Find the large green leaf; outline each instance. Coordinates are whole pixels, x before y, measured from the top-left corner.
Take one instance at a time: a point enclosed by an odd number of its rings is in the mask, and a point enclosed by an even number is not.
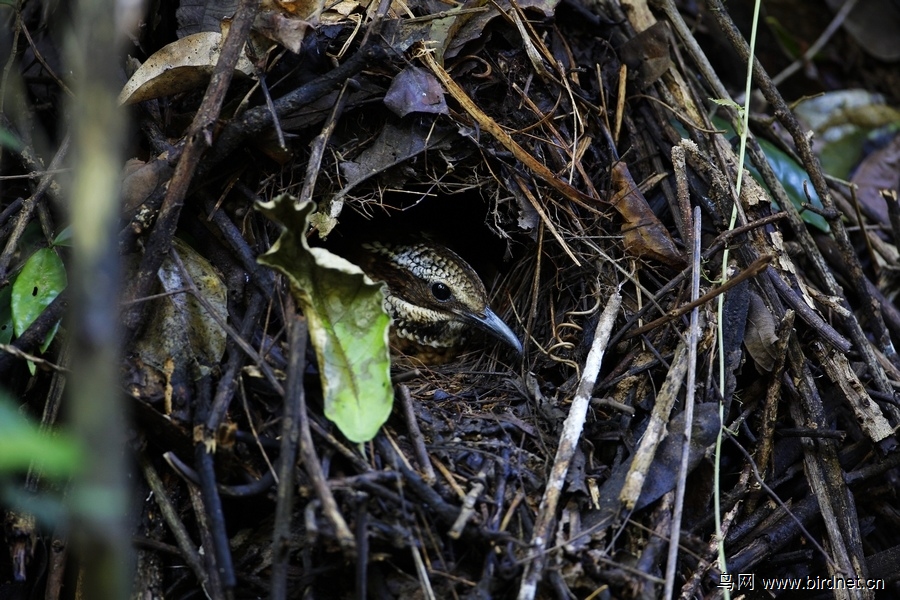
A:
[[[308,218],[314,207],[310,201],[297,205],[294,197],[284,194],[271,201],[258,204],[259,210],[284,227],[282,234],[269,251],[259,258],[259,262],[282,272],[290,281],[292,292],[308,321],[311,341],[316,351],[324,397],[326,417],[333,421],[347,438],[354,442],[364,442],[373,438],[390,415],[393,399],[390,377],[390,360],[388,340],[389,315],[383,310],[383,287],[370,281],[357,266],[322,248],[309,248],[305,236],[308,226]]]
[[[67,278],[65,268],[59,256],[50,248],[38,249],[25,263],[12,286],[11,306],[15,335],[20,336],[67,286]]]
[[[805,209],[803,205],[808,203],[816,208],[822,208],[822,203],[816,192],[811,185],[808,173],[795,161],[788,155],[766,140],[757,138],[761,148],[777,179],[779,179],[793,205],[797,208],[803,221],[826,233],[830,232],[830,227],[827,221],[818,213]],[[762,186],[773,196],[758,170],[746,155],[744,162],[745,166],[757,182]],[[729,137],[734,137],[736,133],[728,121],[718,116],[713,116],[712,121],[717,128],[724,130]],[[677,120],[673,119],[669,122],[685,138],[689,138],[687,130]],[[806,188],[810,195],[808,200],[804,188],[804,182],[807,182]],[[730,102],[712,100],[718,104],[730,104]]]
[[[816,208],[823,209],[822,202],[810,181],[810,177],[806,170],[786,153],[765,139],[758,139],[760,146],[776,177],[782,184],[791,202],[800,211],[800,215],[803,221],[826,233],[830,232],[830,227],[826,219],[818,213],[805,209],[803,204],[809,204]],[[762,176],[748,160],[745,164],[758,182],[765,186]]]

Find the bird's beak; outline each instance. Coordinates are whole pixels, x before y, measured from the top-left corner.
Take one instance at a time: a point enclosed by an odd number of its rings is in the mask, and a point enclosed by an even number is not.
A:
[[[472,323],[486,332],[513,348],[520,357],[523,353],[523,347],[521,342],[511,329],[488,307],[486,307],[483,315],[468,315]]]

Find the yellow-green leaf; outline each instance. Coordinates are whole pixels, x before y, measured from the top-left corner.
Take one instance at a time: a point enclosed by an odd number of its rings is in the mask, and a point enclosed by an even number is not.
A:
[[[389,315],[384,311],[382,285],[372,283],[357,266],[323,248],[310,248],[306,241],[308,218],[314,207],[311,201],[296,205],[296,199],[284,194],[271,201],[258,204],[259,209],[271,219],[284,227],[281,236],[267,253],[259,258],[259,262],[282,272],[290,281],[292,292],[308,321],[311,341],[317,355],[325,405],[325,414],[349,440],[359,443],[372,439],[390,415],[393,399],[390,377],[390,360],[388,340]]]

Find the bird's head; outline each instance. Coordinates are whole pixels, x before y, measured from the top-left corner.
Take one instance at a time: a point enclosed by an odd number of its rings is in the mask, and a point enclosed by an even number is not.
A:
[[[386,308],[394,319],[393,330],[397,337],[425,346],[436,348],[450,348],[462,344],[472,327],[479,328],[515,349],[521,355],[522,344],[511,330],[488,306],[488,297],[484,285],[475,271],[459,256],[445,247],[426,241],[403,243],[370,242],[363,244],[362,269],[373,279],[385,282],[388,288],[385,302]]]

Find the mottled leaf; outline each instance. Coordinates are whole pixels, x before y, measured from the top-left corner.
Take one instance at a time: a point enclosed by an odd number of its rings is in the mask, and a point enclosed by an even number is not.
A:
[[[128,81],[119,96],[119,103],[124,104],[131,104],[203,87],[207,84],[219,58],[224,37],[219,32],[201,32],[186,37],[166,45],[147,59]],[[253,66],[242,53],[235,66],[236,71],[248,76],[254,74]]]
[[[211,368],[220,362],[225,350],[226,334],[221,325],[194,296],[183,291],[190,286],[181,269],[168,256],[159,270],[158,276],[163,292],[169,293],[164,297],[154,300],[148,317],[148,325],[135,343],[135,351],[142,361],[162,372],[169,370],[177,374],[176,379],[199,377],[205,368]],[[224,282],[211,264],[185,242],[176,238],[172,245],[199,293],[220,317],[225,318],[227,314],[227,290]]]
[[[900,111],[887,104],[883,95],[860,89],[842,89],[803,99],[792,109],[803,125],[815,133],[815,150],[821,161],[823,170],[828,174],[841,179],[849,179],[867,151],[879,146],[878,140],[896,131],[900,122]]]

